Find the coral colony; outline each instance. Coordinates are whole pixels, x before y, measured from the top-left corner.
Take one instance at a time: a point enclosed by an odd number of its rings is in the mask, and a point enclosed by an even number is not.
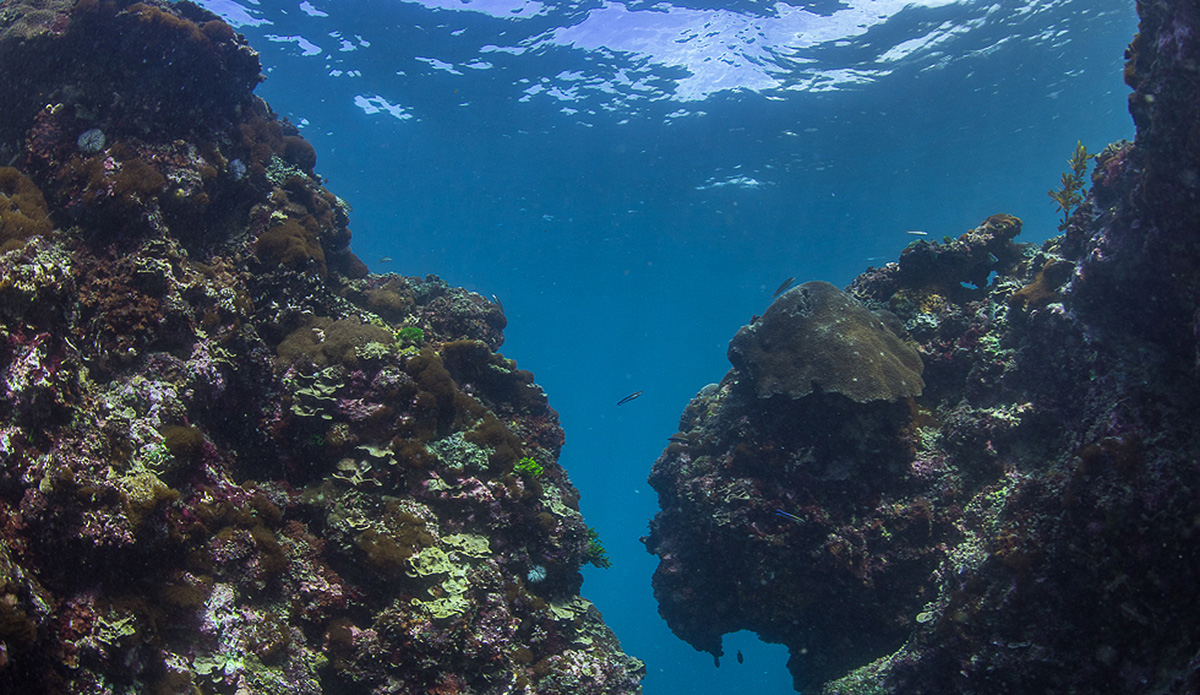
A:
[[[371,274],[351,250],[346,203],[320,185],[313,148],[252,91],[261,78],[258,56],[227,24],[193,4],[106,0],[7,0],[0,4],[0,64],[9,67],[0,90],[0,260],[0,693],[350,693],[599,695],[638,694],[644,673],[580,592],[582,564],[609,565],[603,545],[578,511],[578,493],[557,460],[564,433],[534,377],[498,353],[506,323],[501,305],[437,279]],[[1001,214],[942,244],[919,237],[892,263],[865,271],[845,291],[821,282],[782,285],[772,308],[732,337],[729,374],[694,397],[650,475],[662,506],[644,543],[660,562],[652,580],[663,618],[684,641],[719,658],[724,634],[745,628],[789,647],[796,686],[807,693],[1182,693],[1200,690],[1200,569],[1197,565],[1200,289],[1197,105],[1197,15],[1189,2],[1146,3],[1125,71],[1138,138],[1091,155],[1080,145],[1054,198],[1064,215],[1062,235],[1039,247],[1017,243],[1021,220]]]

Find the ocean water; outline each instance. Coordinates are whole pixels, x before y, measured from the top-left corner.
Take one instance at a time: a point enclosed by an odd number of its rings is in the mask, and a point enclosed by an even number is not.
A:
[[[727,372],[726,347],[735,330],[767,306],[776,287],[788,277],[846,285],[859,271],[894,259],[914,238],[956,236],[995,212],[1013,213],[1026,221],[1022,240],[1040,242],[1056,234],[1057,212],[1048,196],[1077,140],[1093,151],[1134,134],[1121,77],[1123,50],[1137,28],[1132,0],[818,0],[814,2],[538,2],[530,0],[201,1],[236,25],[261,55],[267,79],[257,91],[314,143],[328,188],[352,203],[353,250],[377,272],[432,274],[503,302],[509,321],[503,353],[534,373],[560,414],[568,437],[561,461],[584,496],[580,505],[614,560],[610,570],[587,570],[583,594],[596,603],[628,652],[647,661],[646,694],[793,693],[784,649],[744,633],[728,636],[722,666],[675,638],[658,616],[649,581],[656,563],[638,541],[658,506],[645,478],[691,395]],[[644,395],[620,407],[616,401],[636,390]]]

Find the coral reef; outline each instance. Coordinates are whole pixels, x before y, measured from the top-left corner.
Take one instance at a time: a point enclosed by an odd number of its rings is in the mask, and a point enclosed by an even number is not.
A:
[[[624,653],[594,607],[579,595],[582,563],[596,562],[598,543],[578,511],[578,494],[557,459],[564,438],[555,413],[531,375],[497,353],[506,321],[499,306],[436,277],[371,276],[349,249],[348,207],[319,183],[312,147],[251,92],[260,79],[258,57],[228,25],[191,3],[37,0],[0,2],[0,100],[0,161],[0,238],[0,691],[35,693],[439,693],[620,694],[641,692],[642,663]]]
[[[846,291],[868,308],[893,315],[924,366],[924,389],[885,400],[854,399],[832,389],[761,392],[759,366],[742,356],[743,328],[730,346],[732,371],[694,397],[650,476],[662,506],[644,542],[660,560],[653,582],[661,612],[675,632],[698,649],[721,655],[722,634],[747,628],[788,647],[795,686],[806,693],[1191,693],[1200,689],[1200,633],[1191,617],[1200,600],[1195,538],[1200,511],[1200,260],[1194,234],[1200,226],[1200,139],[1196,138],[1200,17],[1192,2],[1139,3],[1141,28],[1129,51],[1126,75],[1138,138],[1110,146],[1097,156],[1089,192],[1067,201],[1063,234],[1038,247],[1014,242],[1022,223],[1012,216],[995,216],[955,240],[915,242],[894,262],[860,275]],[[820,370],[823,380],[846,378],[858,368],[841,360]]]

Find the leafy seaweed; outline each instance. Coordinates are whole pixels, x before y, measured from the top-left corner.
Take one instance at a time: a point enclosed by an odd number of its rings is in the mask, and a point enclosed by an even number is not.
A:
[[[414,326],[405,326],[395,331],[394,337],[397,344],[402,346],[407,345],[420,345],[424,340],[424,333],[421,328]]]
[[[514,470],[519,473],[526,474],[532,477],[538,477],[542,475],[543,471],[543,467],[532,457],[527,456],[520,459],[514,466]]]
[[[588,527],[587,531],[588,537],[588,541],[586,549],[583,556],[583,560],[598,568],[604,569],[611,567],[611,562],[604,547],[600,541],[599,534],[594,528]]]
[[[1072,213],[1082,204],[1086,195],[1086,190],[1083,184],[1089,161],[1096,156],[1088,153],[1086,147],[1077,141],[1077,145],[1068,163],[1070,171],[1061,173],[1061,189],[1047,191],[1049,195],[1063,214],[1063,219],[1059,226],[1059,231],[1065,231]]]

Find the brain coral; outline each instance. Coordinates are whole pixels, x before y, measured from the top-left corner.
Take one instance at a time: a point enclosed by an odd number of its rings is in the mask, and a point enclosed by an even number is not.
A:
[[[922,378],[923,365],[917,352],[903,341],[872,312],[854,298],[828,283],[816,281],[803,284],[781,295],[758,320],[740,329],[730,343],[728,357],[735,368],[751,380],[760,399],[779,394],[796,400],[817,390],[842,394],[857,402],[898,399],[920,395],[924,385]]]
[[[7,167],[0,167],[0,252],[4,252],[17,248],[30,236],[48,233],[52,228],[46,203],[41,192],[31,180],[15,168]]]

